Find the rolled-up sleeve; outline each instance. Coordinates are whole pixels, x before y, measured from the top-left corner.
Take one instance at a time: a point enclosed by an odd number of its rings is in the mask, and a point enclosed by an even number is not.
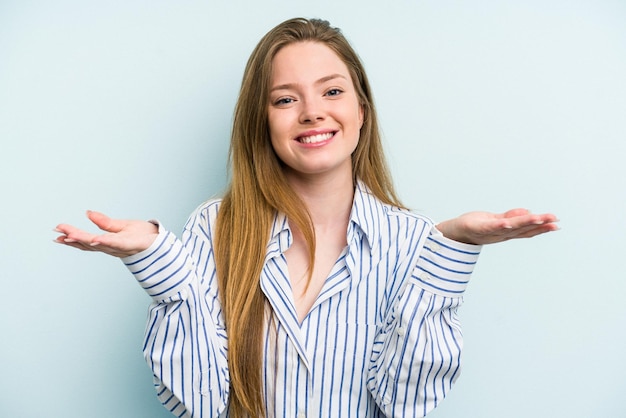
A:
[[[423,417],[445,397],[460,374],[462,348],[463,344],[461,328],[456,311],[462,303],[462,297],[482,247],[454,242],[444,237],[434,227],[420,252],[417,263],[384,323],[379,329],[375,339],[368,377],[368,388],[382,411],[389,417]]]
[[[122,260],[141,286],[152,299],[146,329],[143,350],[146,361],[152,370],[158,398],[175,416],[194,417],[219,416],[226,408],[229,386],[227,359],[227,337],[217,292],[212,248],[206,218],[197,214],[190,219],[181,239],[159,227],[159,235],[151,247],[140,253]]]
[[[138,254],[122,259],[124,263],[140,285],[155,302],[178,300],[183,298],[180,292],[185,292],[190,281],[193,271],[193,264],[181,241],[177,239],[175,235],[167,231],[162,231],[150,248]]]

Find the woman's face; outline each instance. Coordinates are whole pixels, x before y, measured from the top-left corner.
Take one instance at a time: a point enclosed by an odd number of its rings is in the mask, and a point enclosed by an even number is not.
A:
[[[273,148],[286,167],[287,175],[306,176],[329,176],[351,174],[351,155],[358,143],[360,131],[363,121],[363,108],[359,102],[348,68],[335,52],[325,45],[317,42],[298,42],[283,47],[276,55],[273,60],[268,113],[271,141]]]

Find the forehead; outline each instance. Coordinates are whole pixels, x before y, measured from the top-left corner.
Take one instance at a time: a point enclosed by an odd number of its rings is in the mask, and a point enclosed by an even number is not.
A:
[[[338,74],[344,76],[347,80],[351,80],[350,73],[346,65],[343,61],[333,50],[323,43],[307,41],[308,42],[299,42],[290,44],[282,48],[277,52],[272,61],[272,84],[281,83],[297,83],[318,80],[331,74]]]

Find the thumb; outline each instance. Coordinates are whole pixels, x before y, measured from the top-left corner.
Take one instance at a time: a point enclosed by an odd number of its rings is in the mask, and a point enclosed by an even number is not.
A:
[[[88,210],[87,213],[87,217],[97,226],[102,230],[113,233],[116,233],[121,231],[125,225],[125,222],[113,219],[109,217],[102,213],[94,211]]]
[[[529,210],[521,208],[515,208],[517,209],[513,209],[509,210],[503,214],[501,215],[505,218],[509,218],[513,217],[526,215],[530,213]]]

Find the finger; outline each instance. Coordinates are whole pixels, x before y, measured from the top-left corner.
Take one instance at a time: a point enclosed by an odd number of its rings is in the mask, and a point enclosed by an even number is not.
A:
[[[66,235],[73,231],[74,231],[79,229],[69,224],[59,224],[52,230],[55,232]]]
[[[60,233],[64,239],[74,241],[90,241],[96,235],[94,235],[68,224],[59,224],[53,231]]]
[[[69,226],[64,227],[62,230],[62,235],[55,241],[65,243],[77,248],[82,247],[81,249],[90,250],[94,246],[98,245],[107,239],[102,238],[114,234],[107,234],[101,235],[93,234],[77,228]],[[57,232],[61,232],[61,228],[57,228]]]
[[[478,241],[491,243],[504,241],[517,238],[531,237],[546,232],[559,229],[554,223],[547,222],[535,215],[525,215],[508,221],[498,220],[492,222],[480,233],[476,237]]]
[[[55,239],[54,242],[63,245],[75,248],[84,251],[96,251],[96,249],[92,246],[83,242],[77,241],[66,236],[60,236]]]
[[[532,228],[527,229],[514,236],[510,237],[510,239],[532,238],[533,237],[550,232],[558,230],[555,224],[551,224],[549,225],[543,225],[538,227]]]
[[[98,246],[89,245],[81,242],[70,242],[54,240],[58,243],[67,246],[75,248],[82,251],[98,252],[117,257],[125,257],[130,255],[124,252],[116,250],[118,249],[98,245]]]
[[[119,247],[120,245],[115,238],[116,232],[101,235],[93,234],[68,224],[59,224],[54,230],[64,235],[56,239],[68,243],[77,243],[86,247],[102,244],[112,247]],[[115,231],[122,226],[123,221],[116,221],[101,213],[88,210],[87,214],[90,220],[96,224],[101,229],[106,231],[107,229]]]
[[[126,224],[126,221],[117,220],[113,219],[102,213],[95,211],[87,210],[87,217],[100,229],[105,231],[114,233],[119,232],[123,229]]]
[[[501,215],[505,218],[510,218],[527,215],[530,214],[530,211],[526,209],[522,208],[515,208],[517,209],[513,209],[509,210],[503,214]]]
[[[528,238],[548,232],[559,230],[558,224],[551,223],[546,223],[534,225],[534,224],[524,226],[514,230],[509,234],[509,239],[524,238]]]
[[[553,214],[549,213],[544,214],[538,215],[545,223],[554,223],[559,222],[559,220],[557,216]]]
[[[118,234],[113,233],[94,236],[90,243],[91,247],[97,247],[101,246],[109,251],[122,252],[129,250],[129,247],[127,239],[118,235]]]
[[[554,215],[550,214],[532,214],[528,214],[506,219],[505,222],[509,229],[514,229],[523,228],[529,226],[534,226],[547,224],[557,222],[558,220]]]
[[[78,249],[83,251],[98,252],[118,257],[125,257],[137,252],[129,252],[116,246],[110,246],[106,244],[101,244],[99,241],[101,236],[97,236],[92,240],[80,240],[77,238],[73,238],[66,235],[62,235],[53,240],[53,242]]]

